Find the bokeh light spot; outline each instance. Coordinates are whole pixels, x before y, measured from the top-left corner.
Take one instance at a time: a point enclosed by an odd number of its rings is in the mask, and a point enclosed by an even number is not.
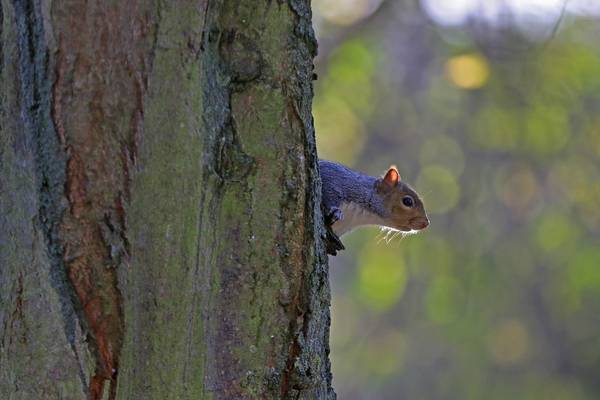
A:
[[[336,97],[326,96],[325,98],[321,97],[315,100],[313,111],[317,142],[320,156],[327,159],[332,159],[347,164],[352,165],[359,152],[363,149],[365,138],[365,129],[363,123],[360,119],[345,102]]]
[[[568,118],[564,108],[556,107],[547,107],[538,106],[528,114],[526,122],[524,141],[524,147],[533,152],[544,155],[556,152],[562,149],[567,143],[569,136],[569,131]]]
[[[433,164],[438,164],[443,166],[450,171],[455,176],[460,176],[464,170],[465,162],[463,151],[457,141],[446,135],[436,135],[425,142],[421,148],[419,156],[419,159],[422,166]]]
[[[375,46],[369,47],[365,41],[359,40],[349,40],[336,49],[331,55],[327,72],[323,78],[317,82],[313,111],[318,149],[321,157],[338,161],[352,166],[357,156],[362,150],[366,139],[365,134],[365,125],[369,119],[374,107],[373,98],[373,84],[372,79],[378,58],[378,54]],[[355,93],[362,93],[358,97]]]
[[[383,0],[314,0],[312,3],[316,14],[320,15],[329,22],[336,25],[350,25],[360,20],[365,18],[375,12],[381,4]]]
[[[488,349],[493,361],[499,365],[507,366],[515,364],[524,360],[528,354],[530,343],[529,334],[525,326],[519,320],[511,319],[502,322],[495,327],[488,337]]]
[[[505,169],[499,170],[496,177],[496,191],[501,201],[515,212],[523,212],[528,210],[528,208],[536,204],[535,201],[538,197],[539,193],[539,187],[535,176],[532,170],[527,165],[518,165]]]
[[[448,78],[455,86],[464,89],[478,89],[485,85],[488,80],[490,74],[489,65],[483,56],[476,54],[466,54],[453,57],[448,60],[446,64],[446,70]]]
[[[576,241],[580,234],[580,230],[574,222],[564,214],[553,213],[545,215],[541,218],[536,230],[536,237],[538,245],[546,252],[552,252],[556,251],[565,252]]]
[[[600,246],[587,244],[575,249],[569,256],[560,274],[556,274],[554,287],[556,298],[561,300],[557,303],[567,315],[577,313],[588,303],[586,300],[593,304],[597,304],[600,293],[600,252]]]
[[[588,246],[581,250],[575,255],[572,258],[568,264],[568,268],[569,284],[573,290],[578,292],[591,291],[597,294],[600,294],[600,248]]]
[[[423,198],[427,212],[431,214],[443,214],[454,208],[458,202],[460,194],[460,190],[455,176],[447,169],[441,166],[436,165],[432,165],[423,169],[417,179],[416,188]]]
[[[429,234],[427,235],[416,235],[403,243],[403,249],[406,250],[409,269],[412,275],[425,275],[433,276],[451,271],[454,266],[457,256],[455,250],[452,245],[446,237],[440,237]]]
[[[518,136],[520,129],[518,123],[518,117],[514,111],[494,106],[488,106],[477,114],[475,117],[474,123],[470,130],[470,137],[480,148],[503,151],[515,149],[518,143]]]
[[[388,309],[394,305],[403,295],[407,280],[407,273],[404,258],[395,249],[382,245],[369,245],[362,253],[359,259],[358,282],[358,293],[363,302],[374,310],[383,311]]]
[[[455,278],[446,274],[435,277],[431,286],[427,292],[426,299],[427,314],[430,320],[439,324],[444,324],[452,322],[458,318],[464,311],[466,295],[464,289],[459,281]]]
[[[585,158],[576,156],[562,159],[553,166],[548,176],[550,183],[560,195],[567,199],[574,205],[582,223],[594,230],[600,228],[600,198],[600,170],[596,163],[591,162]]]
[[[362,40],[349,40],[333,52],[329,66],[329,72],[331,75],[331,79],[339,84],[348,85],[352,85],[357,84],[357,79],[359,86],[366,85],[375,67],[377,55],[374,47],[370,47],[368,43]]]
[[[468,17],[471,10],[477,6],[478,0],[455,0],[451,1],[437,0],[422,0],[421,4],[427,14],[437,22],[444,25],[459,25],[465,22]]]

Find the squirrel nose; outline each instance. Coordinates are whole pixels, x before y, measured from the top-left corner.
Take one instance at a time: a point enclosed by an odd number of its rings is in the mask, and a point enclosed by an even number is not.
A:
[[[430,222],[428,218],[426,217],[416,217],[418,218],[414,218],[411,222],[412,227],[415,229],[419,230],[424,229],[428,226]]]

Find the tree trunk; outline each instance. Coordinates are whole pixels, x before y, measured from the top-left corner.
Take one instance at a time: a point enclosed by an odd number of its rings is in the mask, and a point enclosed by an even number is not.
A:
[[[328,356],[329,290],[320,203],[320,187],[311,114],[312,60],[316,49],[308,0],[250,1],[88,1],[2,0],[0,11],[0,96],[0,399],[334,399]]]

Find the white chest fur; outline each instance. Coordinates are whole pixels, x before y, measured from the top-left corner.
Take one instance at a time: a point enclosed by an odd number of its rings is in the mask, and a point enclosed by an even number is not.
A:
[[[343,213],[343,218],[335,223],[334,223],[332,227],[335,233],[339,236],[349,232],[358,226],[369,225],[384,225],[382,218],[375,214],[368,211],[354,203],[342,203],[341,207],[340,207]]]

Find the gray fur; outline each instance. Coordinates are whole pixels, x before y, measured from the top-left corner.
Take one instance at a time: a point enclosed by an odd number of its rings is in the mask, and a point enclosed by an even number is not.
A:
[[[388,216],[381,197],[376,195],[376,184],[380,178],[372,177],[352,170],[340,164],[325,160],[320,160],[319,164],[322,183],[322,199],[325,212],[327,217],[341,208],[343,202],[356,204],[366,210],[384,218]]]

